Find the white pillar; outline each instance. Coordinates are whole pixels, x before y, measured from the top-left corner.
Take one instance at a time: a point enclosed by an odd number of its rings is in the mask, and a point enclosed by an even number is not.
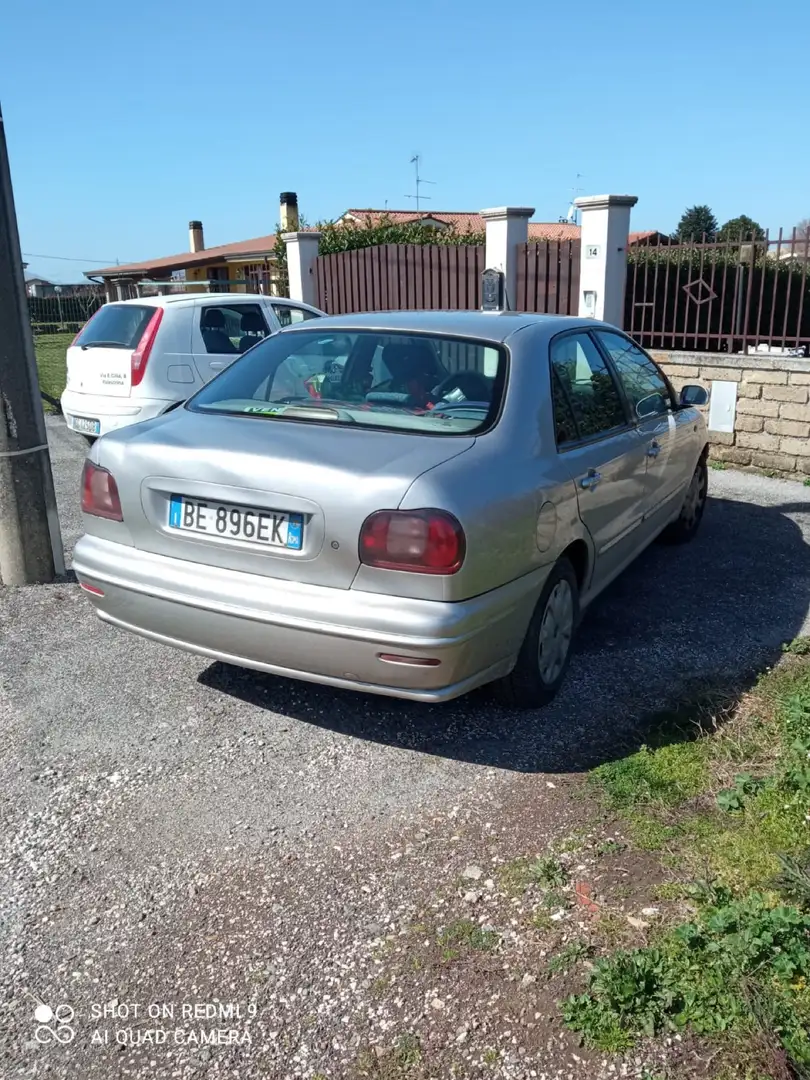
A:
[[[480,214],[486,224],[486,238],[485,269],[497,269],[504,273],[506,298],[504,303],[507,309],[515,310],[517,306],[517,245],[528,243],[528,220],[534,213],[534,208],[522,207],[500,207],[481,210]]]
[[[314,271],[314,264],[318,254],[318,247],[321,234],[315,231],[283,233],[282,238],[286,246],[290,299],[317,306]]]
[[[581,254],[580,287],[578,315],[606,321],[620,328],[623,326],[626,276],[626,255],[631,209],[637,202],[637,197],[624,195],[601,195],[575,198],[575,205],[581,212]]]

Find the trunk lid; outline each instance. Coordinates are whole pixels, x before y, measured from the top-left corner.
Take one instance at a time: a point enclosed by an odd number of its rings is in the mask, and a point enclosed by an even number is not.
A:
[[[66,388],[78,393],[115,397],[130,397],[132,356],[156,310],[156,306],[145,303],[109,303],[100,308],[84,327],[67,351],[67,369]]]
[[[349,589],[359,567],[358,542],[362,522],[375,510],[397,508],[416,477],[472,447],[474,437],[434,437],[320,423],[193,413],[181,409],[156,420],[122,430],[100,442],[98,463],[113,473],[121,496],[125,524],[137,548],[194,562],[288,580]],[[293,515],[301,524],[300,549],[271,548],[257,541],[183,532],[170,524],[172,496],[201,501],[208,506],[244,507],[268,515]]]

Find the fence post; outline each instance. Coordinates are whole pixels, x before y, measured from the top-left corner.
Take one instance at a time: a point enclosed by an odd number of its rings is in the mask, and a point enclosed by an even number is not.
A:
[[[315,260],[318,254],[318,247],[321,234],[315,231],[283,233],[282,238],[286,246],[289,287],[289,298],[318,307],[317,301],[314,268]]]
[[[606,321],[618,327],[623,327],[627,260],[627,247],[631,209],[638,201],[636,196],[620,195],[601,195],[576,198],[575,205],[581,212],[581,256],[578,313],[580,317],[590,317]]]
[[[528,243],[528,220],[535,213],[534,208],[522,207],[500,207],[481,210],[480,214],[486,224],[486,236],[485,269],[498,269],[504,273],[504,278],[507,309],[515,310],[517,302],[517,279],[518,245]]]

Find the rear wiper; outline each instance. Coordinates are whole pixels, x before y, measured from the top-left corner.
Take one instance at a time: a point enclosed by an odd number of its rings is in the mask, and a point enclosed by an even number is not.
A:
[[[105,341],[96,341],[90,342],[80,345],[81,350],[97,347],[111,347],[126,348],[130,347],[124,343],[113,341]]]

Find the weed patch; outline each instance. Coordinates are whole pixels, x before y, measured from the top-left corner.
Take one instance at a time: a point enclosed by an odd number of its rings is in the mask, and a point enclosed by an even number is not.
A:
[[[729,890],[720,887],[710,892],[698,918],[671,931],[656,947],[619,952],[596,963],[588,993],[571,996],[563,1005],[564,1020],[591,1044],[604,1050],[627,1049],[641,1036],[651,1036],[666,1030],[681,1031],[687,1027],[702,1034],[751,1030],[757,1020],[752,1008],[752,992],[770,1015],[786,1050],[797,1064],[810,1067],[810,1040],[806,1031],[810,1018],[810,999],[805,982],[810,975],[810,917],[792,906],[774,905],[771,898],[753,892],[738,902]]]
[[[497,932],[483,928],[471,920],[467,919],[459,919],[450,924],[440,932],[438,938],[444,960],[456,959],[463,950],[470,950],[491,951],[496,947],[500,939]]]
[[[642,1037],[687,1029],[703,1037],[734,1037],[735,1046],[749,1047],[749,1059],[735,1064],[738,1075],[748,1074],[763,1044],[788,1059],[797,1075],[810,1076],[810,678],[810,639],[802,638],[785,647],[785,663],[762,676],[725,724],[710,723],[710,707],[695,707],[693,729],[704,734],[685,742],[663,741],[596,769],[591,778],[608,807],[619,813],[635,846],[668,852],[661,857],[697,873],[708,870],[712,882],[697,889],[671,882],[657,887],[660,899],[692,899],[694,916],[690,922],[659,932],[653,945],[637,949],[620,948],[594,964],[587,991],[562,1002],[564,1021],[590,1045],[606,1051],[624,1051]]]

